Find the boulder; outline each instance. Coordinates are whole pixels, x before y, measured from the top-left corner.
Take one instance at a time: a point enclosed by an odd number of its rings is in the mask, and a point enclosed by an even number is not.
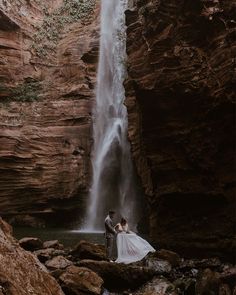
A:
[[[64,290],[66,294],[80,295],[83,294],[101,294],[101,288],[103,284],[103,279],[94,272],[87,268],[82,267],[70,266],[69,266],[64,273],[60,275],[59,280],[63,290]]]
[[[104,281],[104,287],[111,291],[121,291],[129,289],[135,289],[139,287],[154,277],[158,273],[152,269],[146,268],[148,267],[143,267],[132,265],[121,264],[104,261],[83,260],[76,264],[80,267],[85,267],[90,269],[98,274]]]
[[[40,249],[44,248],[43,247],[43,243],[39,238],[31,237],[26,237],[19,240],[19,242],[20,246],[24,249],[28,251],[34,251]]]
[[[45,265],[49,270],[53,271],[59,269],[63,269],[67,268],[67,267],[72,265],[73,263],[64,257],[62,256],[57,256],[55,257],[50,260],[46,261]]]
[[[220,283],[219,274],[216,272],[214,272],[209,269],[206,269],[202,272],[201,272],[196,283],[196,295],[218,295],[219,291],[219,287]]]
[[[49,241],[45,241],[43,244],[43,248],[53,248],[61,250],[65,249],[63,248],[65,247],[61,244],[60,244],[58,240],[53,240]]]
[[[164,249],[162,249],[153,253],[152,254],[153,257],[156,257],[160,259],[168,261],[171,265],[171,266],[175,267],[179,265],[181,261],[181,260],[180,256],[176,253],[172,251]]]
[[[11,227],[0,218],[0,293],[12,295],[24,295],[28,294],[39,295],[65,295],[55,279],[50,275],[47,270],[38,260],[35,255],[21,248],[18,243],[11,235]]]
[[[70,254],[75,258],[78,259],[82,259],[101,260],[106,260],[105,246],[103,245],[96,244],[90,243],[86,241],[80,241],[76,246],[71,252]]]
[[[154,279],[143,286],[138,290],[135,292],[131,294],[136,295],[176,295],[178,294],[176,290],[175,291],[175,286],[167,280],[162,278],[154,278]]]
[[[42,249],[34,251],[33,253],[36,255],[40,262],[44,263],[48,260],[52,259],[53,257],[61,255],[62,256],[66,255],[65,254],[64,250],[59,250],[52,248],[45,248],[47,249]]]
[[[171,272],[172,268],[171,264],[168,261],[159,259],[157,258],[153,258],[151,257],[146,259],[145,264],[148,268],[153,269],[155,272],[160,273],[166,274]]]

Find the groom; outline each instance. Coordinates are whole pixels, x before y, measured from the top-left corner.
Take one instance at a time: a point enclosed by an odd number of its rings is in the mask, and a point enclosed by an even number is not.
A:
[[[114,240],[116,232],[114,228],[113,222],[114,214],[115,216],[115,211],[110,210],[107,217],[105,219],[105,230],[106,248],[106,255],[110,262],[112,261],[112,253]]]

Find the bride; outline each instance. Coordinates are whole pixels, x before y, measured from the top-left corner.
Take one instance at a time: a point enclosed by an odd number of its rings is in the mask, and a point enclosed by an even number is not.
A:
[[[142,260],[149,252],[155,252],[155,250],[147,241],[143,239],[133,232],[130,231],[127,222],[123,217],[120,222],[115,226],[115,230],[118,232],[117,237],[117,243],[118,257],[116,261],[114,262],[120,263],[124,263],[126,264]]]

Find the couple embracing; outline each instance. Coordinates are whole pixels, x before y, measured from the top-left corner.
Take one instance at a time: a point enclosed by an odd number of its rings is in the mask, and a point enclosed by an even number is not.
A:
[[[107,257],[109,261],[113,262],[112,258],[113,246],[116,237],[117,250],[118,256],[115,262],[120,263],[126,263],[126,264],[138,261],[142,259],[150,252],[155,252],[155,250],[147,241],[143,239],[133,232],[130,231],[127,221],[122,217],[121,220],[115,227],[113,224],[113,220],[115,215],[115,211],[109,211],[108,215],[105,220],[105,229],[106,247],[106,251]]]

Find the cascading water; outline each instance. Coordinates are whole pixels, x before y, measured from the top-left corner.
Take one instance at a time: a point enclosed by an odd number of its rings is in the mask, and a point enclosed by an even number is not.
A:
[[[130,223],[135,224],[137,215],[136,200],[136,196],[132,165],[129,143],[127,139],[127,110],[123,103],[125,95],[123,84],[126,74],[125,59],[126,61],[126,39],[125,12],[128,0],[102,0],[101,11],[101,26],[100,47],[96,94],[96,104],[93,115],[94,115],[93,134],[94,142],[92,162],[93,174],[93,179],[90,194],[87,215],[85,220],[84,229],[88,231],[99,230],[104,229],[104,219],[109,209],[113,209],[121,216],[127,217]]]

